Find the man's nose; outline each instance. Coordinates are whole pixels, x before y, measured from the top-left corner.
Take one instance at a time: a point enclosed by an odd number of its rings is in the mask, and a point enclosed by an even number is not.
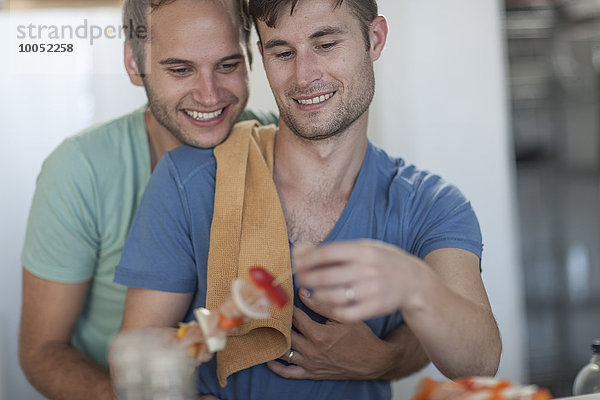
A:
[[[192,93],[193,99],[204,106],[213,106],[219,103],[219,90],[217,81],[212,73],[206,72],[204,73],[200,73],[194,83],[194,87]]]
[[[307,87],[313,82],[321,79],[323,75],[322,72],[317,55],[307,50],[306,52],[298,53],[295,60],[295,76],[297,87]]]

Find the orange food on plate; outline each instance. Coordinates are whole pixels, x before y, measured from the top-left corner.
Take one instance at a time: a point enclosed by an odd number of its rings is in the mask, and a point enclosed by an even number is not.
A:
[[[416,388],[415,395],[411,400],[550,400],[553,398],[548,390],[540,388],[534,385],[521,385],[512,383],[505,379],[485,377],[467,377],[457,379],[453,381],[436,381],[430,378],[425,378],[420,381]]]

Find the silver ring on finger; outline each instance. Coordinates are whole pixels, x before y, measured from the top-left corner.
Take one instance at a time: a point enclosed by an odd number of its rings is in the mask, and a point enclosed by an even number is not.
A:
[[[287,359],[288,364],[293,364],[292,359],[294,355],[294,351],[292,350],[290,350],[288,354]]]
[[[350,286],[347,286],[344,293],[348,304],[354,303],[356,298],[356,293],[354,289]]]

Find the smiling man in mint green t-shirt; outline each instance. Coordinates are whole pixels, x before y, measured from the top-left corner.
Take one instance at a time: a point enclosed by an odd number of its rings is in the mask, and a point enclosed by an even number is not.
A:
[[[36,191],[31,208],[22,260],[28,274],[44,280],[76,284],[84,282],[88,286],[85,303],[73,334],[73,345],[103,367],[107,367],[106,355],[109,342],[120,326],[127,287],[113,283],[114,270],[119,261],[130,226],[151,173],[148,141],[144,119],[145,107],[122,117],[88,129],[65,140],[45,161],[37,181]],[[242,119],[257,119],[263,123],[272,123],[275,116],[247,111],[242,115]]]
[[[200,147],[212,147],[223,141],[238,120],[254,118],[265,124],[277,121],[273,114],[243,113],[248,99],[248,50],[249,26],[241,22],[249,19],[233,0],[208,9],[204,3],[187,0],[153,2],[151,11],[149,1],[126,0],[124,6],[124,25],[146,28],[151,21],[151,29],[132,31],[125,44],[125,66],[133,84],[144,87],[148,96],[148,106],[109,122],[92,127],[64,141],[45,161],[38,179],[30,214],[22,257],[23,268],[23,303],[19,351],[21,366],[32,385],[47,397],[69,399],[113,399],[113,395],[107,371],[107,346],[121,324],[126,288],[113,282],[113,276],[132,220],[152,170],[164,153],[184,144]],[[170,12],[180,1],[186,3],[186,18],[178,21],[179,29],[173,30]],[[152,32],[152,38],[141,32]]]

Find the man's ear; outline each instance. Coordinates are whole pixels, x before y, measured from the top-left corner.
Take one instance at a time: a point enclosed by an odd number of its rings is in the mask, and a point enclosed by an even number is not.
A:
[[[387,22],[384,16],[379,15],[371,22],[369,30],[370,46],[370,52],[372,61],[376,61],[380,56],[382,51],[385,45],[388,32],[388,27]]]
[[[261,58],[263,55],[263,51],[262,44],[260,40],[259,39],[256,43],[260,54],[261,54]]]
[[[141,75],[131,47],[130,41],[129,40],[124,43],[124,63],[131,82],[137,86],[145,86]]]

